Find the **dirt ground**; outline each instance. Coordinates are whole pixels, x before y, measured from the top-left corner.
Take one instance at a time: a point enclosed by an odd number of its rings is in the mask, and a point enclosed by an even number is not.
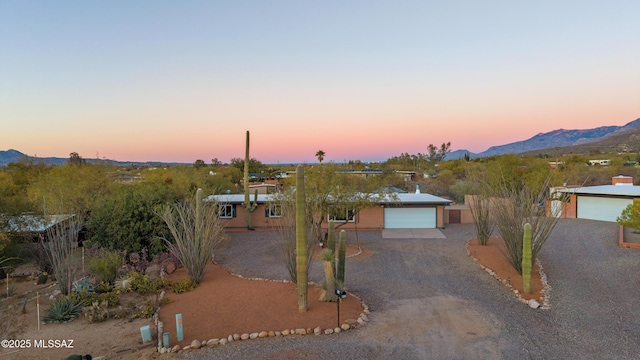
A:
[[[211,264],[207,270],[204,280],[196,290],[181,294],[166,293],[171,302],[162,306],[159,319],[164,323],[164,331],[170,333],[171,345],[187,345],[193,340],[207,340],[213,338],[223,338],[236,334],[303,328],[332,328],[338,326],[336,303],[318,302],[319,292],[317,286],[309,284],[308,311],[301,315],[297,309],[297,293],[292,283],[244,279],[231,274],[219,264]],[[157,358],[155,333],[157,329],[152,318],[132,321],[115,319],[100,323],[90,323],[82,318],[66,323],[37,325],[36,290],[40,306],[40,314],[42,318],[50,302],[49,296],[55,289],[54,284],[35,285],[35,278],[20,282],[10,282],[14,296],[4,302],[13,305],[12,310],[3,314],[3,324],[8,316],[15,325],[16,339],[31,340],[31,347],[20,349],[0,348],[0,359],[60,359],[72,354],[90,353],[94,356],[123,359]],[[480,246],[472,240],[468,246],[470,254],[480,263],[496,272],[498,277],[510,280],[513,287],[521,290],[521,278],[506,261],[499,249],[501,242],[497,239],[492,239],[487,246]],[[362,310],[360,300],[350,295],[340,303],[341,322],[350,319],[357,319]],[[73,348],[35,348],[35,340],[59,340],[59,344],[73,340]],[[535,298],[542,302],[542,285],[538,271],[535,267],[532,278],[532,293],[529,298]],[[182,314],[185,341],[176,342],[175,317],[178,313]],[[154,333],[154,341],[143,345],[141,341],[140,326],[149,325]],[[183,268],[168,277],[174,282],[187,275]],[[350,249],[347,255],[356,255],[355,250]],[[369,252],[365,250],[360,256],[369,256]],[[2,295],[6,297],[6,290]]]
[[[506,280],[513,288],[518,290],[521,297],[528,300],[535,299],[540,303],[544,301],[543,286],[539,269],[535,263],[533,267],[531,279],[531,293],[525,294],[523,290],[522,275],[518,274],[516,270],[512,267],[506,259],[501,251],[504,247],[502,240],[497,238],[491,238],[486,246],[478,245],[477,239],[472,239],[467,246],[470,256],[476,259],[482,265],[494,271],[499,279]]]

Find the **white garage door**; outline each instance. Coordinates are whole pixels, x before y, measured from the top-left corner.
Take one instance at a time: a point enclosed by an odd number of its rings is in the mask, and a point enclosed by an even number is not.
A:
[[[600,197],[578,196],[577,199],[577,218],[615,222],[617,217],[621,215],[622,210],[628,205],[633,203],[633,199],[625,199]]]
[[[416,207],[418,208],[384,208],[384,228],[388,229],[397,228],[436,228],[436,208]]]

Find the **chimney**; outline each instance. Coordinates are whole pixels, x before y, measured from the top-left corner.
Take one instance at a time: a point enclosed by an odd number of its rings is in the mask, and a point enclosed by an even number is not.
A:
[[[418,194],[422,193],[420,191],[420,186],[418,183],[416,186],[416,192],[414,193]]]
[[[620,175],[613,177],[612,178],[612,185],[633,185],[633,177],[629,176]]]

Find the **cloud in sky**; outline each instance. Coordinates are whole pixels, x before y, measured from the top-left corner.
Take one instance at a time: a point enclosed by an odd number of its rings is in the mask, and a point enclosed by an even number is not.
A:
[[[428,144],[451,141],[453,148],[480,152],[491,146],[516,141],[559,128],[583,128],[622,124],[640,117],[640,47],[639,1],[538,2],[534,4],[462,1],[435,3],[416,1],[375,3],[369,1],[312,3],[288,2],[171,2],[139,1],[133,3],[105,2],[68,3],[0,2],[0,149],[15,148],[34,156],[66,156],[74,150],[85,157],[99,156],[121,160],[207,161],[215,157],[223,161],[244,155],[244,131],[252,132],[252,155],[265,162],[314,161],[316,150],[324,149],[327,161],[348,159],[381,160],[406,152],[425,152]]]

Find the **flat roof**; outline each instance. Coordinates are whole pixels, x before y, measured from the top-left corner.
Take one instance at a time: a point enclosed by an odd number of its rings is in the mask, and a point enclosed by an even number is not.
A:
[[[570,188],[564,189],[560,192],[569,193],[573,193],[578,195],[582,194],[587,195],[602,195],[617,196],[636,197],[640,197],[640,186],[628,185],[605,185],[584,187]]]
[[[397,193],[392,195],[388,195],[378,203],[385,204],[402,203],[400,204],[446,205],[453,202],[450,200],[446,199],[429,194],[403,193]],[[227,203],[240,203],[244,202],[244,194],[222,194],[220,195],[211,195],[206,199]],[[265,203],[273,199],[271,194],[258,194],[257,201],[259,203]],[[253,193],[250,197],[250,201],[254,202],[254,196]]]

